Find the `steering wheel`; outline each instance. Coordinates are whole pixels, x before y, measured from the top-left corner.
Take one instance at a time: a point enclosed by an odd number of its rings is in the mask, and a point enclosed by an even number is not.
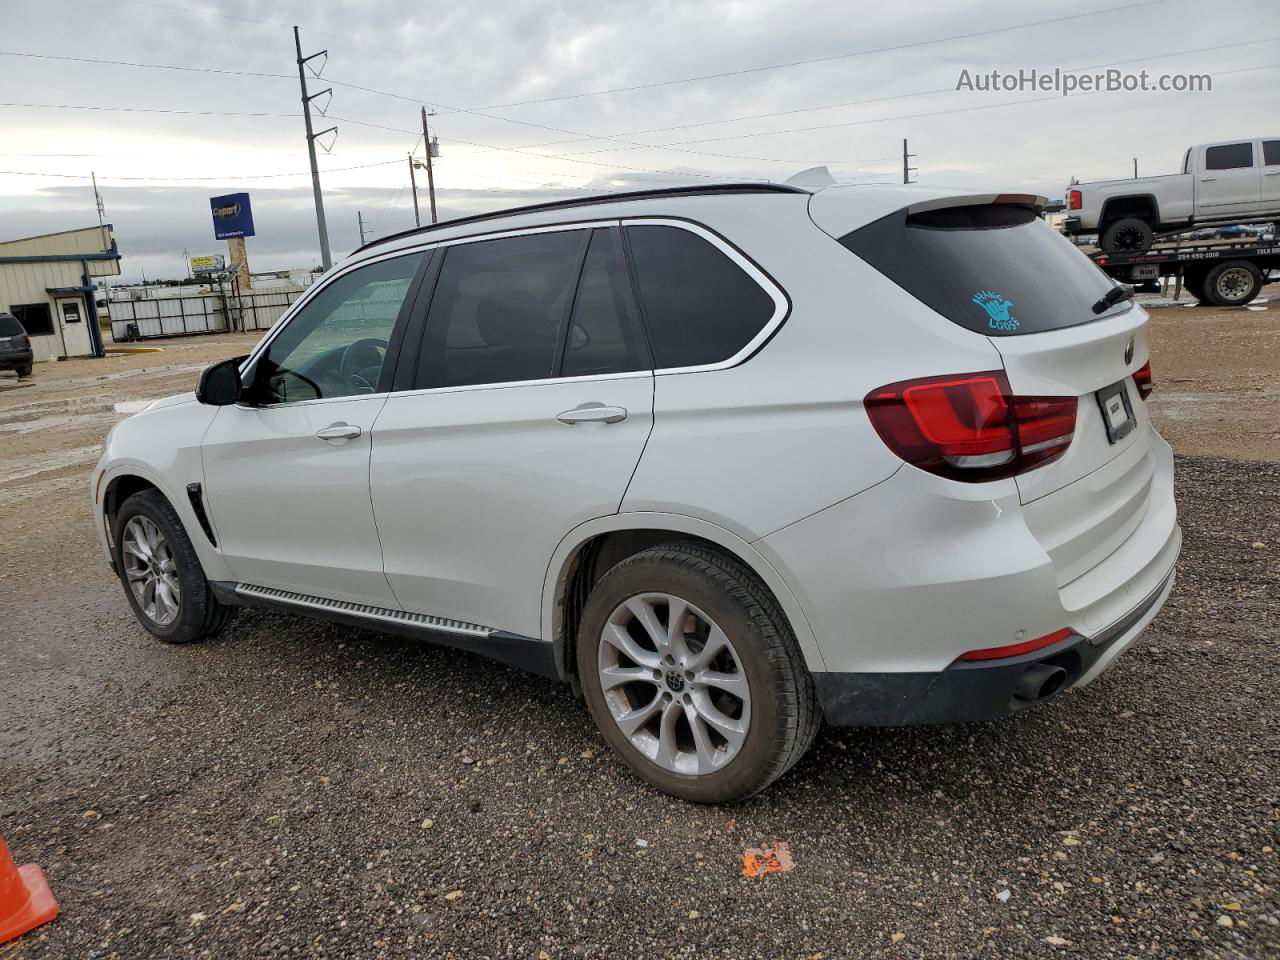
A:
[[[339,376],[343,382],[352,384],[360,392],[373,393],[376,388],[360,371],[367,371],[369,367],[381,368],[388,344],[388,340],[376,338],[363,338],[353,342],[343,351],[339,365]]]

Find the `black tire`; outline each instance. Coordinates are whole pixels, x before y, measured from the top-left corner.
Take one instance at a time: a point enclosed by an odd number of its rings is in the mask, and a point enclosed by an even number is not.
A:
[[[33,367],[31,363],[17,368],[16,371],[18,378],[29,378],[32,374]]]
[[[1210,303],[1221,307],[1240,306],[1251,302],[1261,291],[1264,281],[1261,270],[1252,262],[1247,260],[1232,260],[1217,264],[1210,268],[1204,278],[1204,293]]]
[[[1138,253],[1149,249],[1153,241],[1153,230],[1151,225],[1143,220],[1135,218],[1125,218],[1108,225],[1101,235],[1100,244],[1102,250],[1109,253]]]
[[[1206,302],[1205,289],[1204,283],[1205,277],[1204,271],[1189,271],[1184,275],[1183,284],[1183,288],[1202,304]]]
[[[193,642],[214,636],[228,624],[236,612],[236,608],[221,604],[213,595],[194,549],[176,512],[166,498],[156,490],[145,490],[130,496],[117,511],[113,525],[113,538],[117,571],[127,599],[139,623],[153,635],[166,643],[180,644]],[[128,520],[141,515],[159,527],[165,538],[176,563],[180,594],[177,617],[169,624],[162,625],[151,619],[140,606],[130,586],[125,572],[124,533]]]
[[[640,777],[660,790],[684,800],[702,803],[723,803],[744,799],[764,789],[791,768],[812,745],[820,726],[821,715],[813,683],[791,629],[776,600],[754,574],[734,558],[698,544],[678,542],[652,547],[630,557],[610,569],[594,587],[584,607],[577,643],[577,669],[588,707],[604,739]],[[649,592],[669,593],[688,601],[711,617],[732,641],[750,690],[752,705],[747,733],[739,752],[720,769],[699,776],[666,770],[640,752],[619,729],[605,701],[598,670],[602,632],[612,612],[627,599]]]

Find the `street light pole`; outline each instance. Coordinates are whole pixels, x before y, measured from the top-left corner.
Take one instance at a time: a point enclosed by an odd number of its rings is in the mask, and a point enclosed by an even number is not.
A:
[[[318,233],[322,264],[325,271],[332,267],[332,261],[315,147],[316,135],[313,130],[311,115],[311,103],[312,97],[308,95],[304,66],[310,60],[322,55],[327,55],[327,51],[322,51],[304,58],[301,51],[299,27],[293,26],[306,134],[313,188]]]

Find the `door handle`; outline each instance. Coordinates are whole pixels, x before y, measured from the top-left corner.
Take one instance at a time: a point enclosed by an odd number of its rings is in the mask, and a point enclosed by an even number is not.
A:
[[[358,438],[361,434],[361,427],[340,422],[332,424],[317,431],[314,436],[327,442],[334,441],[344,441]]]
[[[1280,176],[1280,170],[1275,171],[1271,171],[1265,172],[1264,171],[1263,176]]]
[[[1207,177],[1205,178],[1201,178],[1200,182],[1204,183],[1211,182],[1216,182],[1217,178],[1215,177]]]
[[[559,414],[556,418],[560,423],[571,425],[584,422],[591,423],[615,423],[624,420],[628,413],[625,408],[616,406],[608,406],[597,403],[588,403]]]

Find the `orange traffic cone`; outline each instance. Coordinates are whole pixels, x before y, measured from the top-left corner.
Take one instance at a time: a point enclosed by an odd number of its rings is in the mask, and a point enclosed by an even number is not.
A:
[[[0,944],[13,940],[32,929],[53,919],[57,915],[59,908],[40,867],[33,863],[20,868],[16,866],[4,841],[0,837]]]

